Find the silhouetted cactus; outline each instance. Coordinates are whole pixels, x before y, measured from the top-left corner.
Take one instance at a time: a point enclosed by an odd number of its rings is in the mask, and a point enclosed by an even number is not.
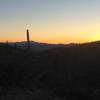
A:
[[[27,32],[27,48],[30,49],[30,40],[29,31],[28,28],[26,34]]]

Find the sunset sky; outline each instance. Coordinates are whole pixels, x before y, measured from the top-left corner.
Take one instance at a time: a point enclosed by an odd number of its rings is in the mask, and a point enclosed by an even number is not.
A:
[[[10,41],[25,41],[26,39],[26,35],[25,33],[27,28],[30,30],[31,40],[40,42],[55,43],[77,43],[88,42],[93,41],[100,40],[100,0],[0,0],[0,41],[5,41],[3,42]]]

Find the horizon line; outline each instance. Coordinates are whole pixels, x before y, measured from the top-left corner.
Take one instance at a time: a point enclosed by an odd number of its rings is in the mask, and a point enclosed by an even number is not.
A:
[[[100,42],[100,40],[90,41],[86,42],[82,42],[78,43],[80,42],[76,42],[64,43],[54,43],[42,42],[30,40],[30,42],[34,42],[46,44],[60,44],[64,45],[73,44],[83,44],[95,42]],[[26,42],[28,41],[23,41],[25,40],[21,41],[0,41],[0,43],[15,43]]]

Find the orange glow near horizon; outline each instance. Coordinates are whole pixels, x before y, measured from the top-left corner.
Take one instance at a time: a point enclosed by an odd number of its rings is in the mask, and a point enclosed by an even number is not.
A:
[[[100,27],[99,29],[100,24],[95,22],[92,24],[89,23],[88,25],[84,24],[78,25],[80,24],[73,25],[75,24],[68,25],[64,24],[59,26],[59,25],[57,26],[49,25],[53,27],[51,27],[43,25],[41,27],[37,25],[38,26],[33,26],[36,28],[32,28],[28,29],[30,30],[30,39],[33,41],[45,43],[56,44],[60,44],[77,43],[82,43],[96,41],[100,40]],[[4,30],[0,32],[1,33],[0,36],[1,36],[0,39],[1,42],[15,42],[26,41],[26,28],[22,29],[21,28],[22,25],[19,25],[19,27],[17,28],[13,26],[13,30],[6,28],[8,30]],[[16,25],[18,26],[18,24]]]
[[[35,35],[37,34],[33,35],[30,33],[31,34],[30,39],[31,37],[31,41],[41,42],[44,43],[57,44],[61,44],[76,43],[83,43],[87,42],[98,41],[100,38],[100,32],[95,33],[95,35],[92,33],[90,33],[80,32],[80,36],[79,34],[76,34],[76,36],[72,35],[62,34],[48,35],[43,34],[45,35]],[[19,37],[21,38],[18,37],[14,38],[16,37],[6,38],[8,37],[2,38],[0,38],[0,41],[3,42],[8,42],[6,41],[11,42],[15,42],[26,41],[26,37],[24,33],[24,37]]]

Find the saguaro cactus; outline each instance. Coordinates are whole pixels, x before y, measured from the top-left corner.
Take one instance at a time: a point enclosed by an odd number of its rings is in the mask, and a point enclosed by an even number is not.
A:
[[[27,36],[27,48],[30,49],[30,40],[29,31],[28,28],[26,32]]]

